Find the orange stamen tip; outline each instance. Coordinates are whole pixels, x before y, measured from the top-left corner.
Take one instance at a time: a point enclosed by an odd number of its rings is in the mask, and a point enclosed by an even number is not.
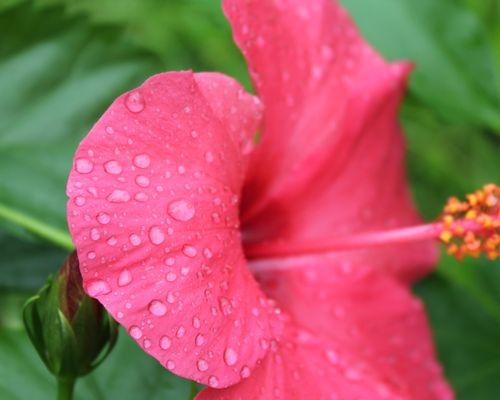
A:
[[[455,197],[450,198],[444,208],[442,219],[442,230],[438,237],[447,247],[447,253],[454,256],[460,260],[467,255],[476,258],[483,254],[492,261],[500,257],[500,205],[499,201],[500,195],[500,188],[495,184],[486,184],[483,188],[465,196],[466,201],[461,201]]]

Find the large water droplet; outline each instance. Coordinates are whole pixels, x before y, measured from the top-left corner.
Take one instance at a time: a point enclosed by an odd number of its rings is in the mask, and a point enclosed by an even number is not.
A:
[[[91,161],[85,158],[77,158],[75,162],[75,167],[76,171],[82,174],[86,174],[90,173],[93,169],[94,165]]]
[[[135,155],[133,162],[136,167],[140,168],[145,169],[149,167],[151,162],[149,155],[145,154],[140,154],[136,156]]]
[[[187,200],[183,199],[171,202],[168,206],[168,212],[171,217],[179,221],[188,221],[192,219],[195,214],[195,208],[193,204]]]
[[[93,297],[100,295],[110,294],[111,290],[111,289],[109,285],[106,281],[100,280],[96,280],[91,282],[87,285],[87,291],[90,296]]]
[[[153,226],[149,231],[149,238],[152,243],[156,245],[159,245],[164,242],[165,239],[165,235],[161,228],[157,226]]]
[[[107,200],[114,203],[121,203],[128,202],[130,199],[130,195],[127,191],[123,190],[115,189],[107,198]]]
[[[129,270],[127,269],[123,269],[120,273],[118,279],[118,285],[121,287],[125,286],[131,283],[132,280],[132,276]],[[109,244],[109,239],[108,242]]]
[[[224,354],[224,360],[228,366],[232,366],[235,365],[238,359],[238,355],[236,351],[233,349],[228,347],[225,351]]]
[[[162,302],[158,300],[153,300],[149,305],[148,310],[149,308],[150,313],[156,316],[162,316],[166,314],[167,310],[167,309],[166,305]]]
[[[125,104],[128,110],[134,113],[138,113],[142,111],[144,109],[145,105],[144,99],[139,91],[133,91],[127,94],[125,101]]]
[[[207,361],[203,359],[199,359],[197,362],[197,367],[199,371],[203,372],[208,370],[209,366]]]
[[[132,337],[133,338],[137,340],[141,338],[142,336],[142,331],[139,327],[134,325],[135,326],[131,326],[129,330],[129,333]]]
[[[118,161],[114,160],[112,160],[105,163],[104,166],[105,171],[110,174],[117,175],[121,173],[122,172],[122,168]]]

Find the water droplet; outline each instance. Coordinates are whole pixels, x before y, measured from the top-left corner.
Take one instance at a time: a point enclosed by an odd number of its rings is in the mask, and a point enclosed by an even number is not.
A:
[[[80,207],[84,205],[85,205],[86,201],[85,197],[81,196],[76,196],[74,200],[74,204]]]
[[[105,171],[110,174],[117,175],[121,173],[122,172],[122,168],[118,161],[114,160],[112,160],[105,163],[104,166]]]
[[[107,200],[114,203],[119,203],[128,202],[130,199],[130,195],[127,191],[123,190],[115,189],[107,198]]]
[[[267,350],[269,347],[269,342],[265,339],[264,338],[260,339],[260,345],[263,350]]]
[[[133,338],[137,340],[141,338],[142,336],[142,330],[137,326],[134,325],[130,327],[129,332],[129,333],[132,337]]]
[[[140,154],[135,156],[133,162],[136,167],[140,168],[145,169],[149,167],[151,162],[149,155],[145,154]]]
[[[176,280],[177,276],[175,272],[168,272],[166,275],[166,280],[169,282],[174,282]]]
[[[198,334],[195,338],[195,342],[196,346],[201,346],[206,342],[205,338],[202,334]]]
[[[167,360],[166,365],[167,369],[172,370],[176,369],[175,368],[175,364],[174,361],[171,360]]]
[[[178,338],[182,338],[185,334],[186,331],[184,327],[182,326],[180,326],[177,331],[176,334],[176,335]]]
[[[177,170],[179,171],[177,172],[181,175],[185,174],[186,170],[186,168],[182,165],[180,165]]]
[[[87,253],[87,255],[88,259],[93,260],[96,258],[96,253],[93,251],[91,251]]]
[[[93,241],[98,241],[101,237],[98,229],[96,228],[92,228],[90,232],[90,236]]]
[[[111,246],[115,246],[117,242],[117,240],[115,236],[112,236],[107,239],[107,244]]]
[[[125,104],[127,108],[130,112],[137,113],[141,112],[144,109],[145,105],[144,99],[139,91],[133,91],[129,93],[128,93],[125,100]]]
[[[167,336],[162,336],[160,339],[160,348],[164,350],[168,350],[171,346],[172,342],[170,338]]]
[[[207,361],[203,359],[199,359],[197,362],[197,366],[198,370],[202,372],[207,371],[209,367]]]
[[[193,204],[185,199],[175,201],[171,202],[168,206],[168,212],[171,217],[179,221],[188,221],[192,219],[195,214],[195,208]]]
[[[162,302],[158,300],[153,300],[149,305],[148,310],[149,308],[150,313],[156,316],[162,316],[166,314],[167,310],[167,309],[166,305]]]
[[[327,350],[325,354],[327,358],[330,363],[335,365],[338,364],[339,360],[338,356],[336,352],[332,350]]]
[[[214,157],[212,151],[211,153],[210,151],[205,153],[205,158],[206,162],[211,163],[214,161]]]
[[[195,316],[194,318],[193,316],[192,324],[194,328],[199,329],[201,325],[201,322],[199,318]]]
[[[110,294],[111,290],[111,289],[109,285],[106,281],[100,280],[96,280],[91,282],[87,285],[87,291],[90,296],[93,297],[100,295]]]
[[[196,248],[190,245],[184,245],[182,249],[183,254],[188,257],[193,258],[197,255],[197,251]]]
[[[150,183],[150,179],[145,176],[140,175],[136,177],[135,181],[138,186],[144,187],[148,187]]]
[[[101,224],[105,225],[109,223],[111,219],[109,215],[107,213],[103,212],[102,212],[98,214],[96,220]]]
[[[228,366],[232,366],[235,365],[238,359],[238,355],[236,351],[235,350],[231,348],[227,348],[224,353],[224,360]]]
[[[203,251],[204,256],[208,259],[211,259],[213,255],[212,251],[208,248],[205,248]]]
[[[120,273],[118,279],[118,285],[121,287],[125,286],[131,283],[132,280],[132,276],[129,270],[127,269],[123,269]]]
[[[161,228],[157,226],[153,226],[149,231],[149,238],[152,243],[156,245],[159,245],[164,242],[165,239],[165,235]]]
[[[82,174],[86,174],[90,173],[93,169],[94,165],[91,161],[85,158],[77,158],[75,162],[75,167],[76,171]]]
[[[138,192],[135,196],[134,199],[140,202],[145,202],[149,199],[148,195],[142,192]]]
[[[143,347],[146,349],[150,348],[152,343],[151,342],[149,339],[144,339],[143,343]]]
[[[249,377],[251,372],[249,367],[247,366],[243,366],[240,372],[240,376],[244,379]]]
[[[108,125],[105,129],[106,133],[111,134],[115,133],[114,132],[114,131],[113,127],[109,126]]]
[[[210,376],[208,382],[210,387],[217,388],[219,385],[219,381],[217,377],[215,376]]]
[[[136,234],[131,234],[129,237],[129,239],[130,243],[134,246],[139,246],[141,243],[141,241],[140,237]]]

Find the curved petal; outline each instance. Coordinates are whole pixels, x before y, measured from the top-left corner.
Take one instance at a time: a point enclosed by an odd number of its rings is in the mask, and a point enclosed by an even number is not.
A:
[[[283,261],[279,272],[262,272],[258,275],[261,285],[268,295],[276,299],[296,323],[311,331],[315,335],[336,344],[340,349],[358,358],[360,369],[367,368],[376,371],[382,381],[406,399],[423,400],[450,400],[453,395],[443,376],[441,368],[435,358],[435,353],[430,332],[421,301],[413,297],[406,286],[391,276],[374,270],[371,260],[351,259],[345,255],[328,257],[312,257],[308,259]],[[299,264],[299,268],[286,269],[292,264]],[[263,262],[259,263],[260,270],[264,268]]]
[[[206,389],[197,396],[195,400],[266,400],[270,399],[283,400],[302,400],[306,399],[323,400],[365,399],[370,400],[401,400],[406,399],[389,385],[379,379],[373,371],[357,368],[354,360],[329,342],[317,338],[304,329],[288,328],[282,341],[271,343],[271,350],[263,361],[254,371],[250,377],[236,385],[224,390]]]
[[[271,315],[274,311],[249,272],[243,255],[239,230],[238,203],[245,170],[244,148],[256,129],[260,113],[260,103],[231,79],[220,75],[179,72],[156,75],[134,90],[117,98],[78,147],[68,184],[68,223],[77,249],[86,291],[101,302],[143,348],[174,373],[213,386],[225,387],[240,380],[240,371],[243,366],[251,368],[267,351],[258,343],[271,338]]]
[[[398,106],[404,93],[406,78],[411,68],[407,63],[388,64],[364,41],[346,12],[333,0],[276,0],[270,1],[248,0],[224,0],[224,9],[233,27],[234,37],[247,59],[257,91],[266,108],[262,138],[252,158],[243,196],[242,220],[246,244],[280,239],[291,243],[317,239],[323,242],[336,236],[414,224],[419,220],[408,191],[405,178],[403,137],[397,121]],[[399,264],[397,273],[413,278],[422,275],[434,261],[434,251],[431,245],[424,243],[417,251],[430,255],[425,265]],[[273,174],[265,173],[272,168]]]

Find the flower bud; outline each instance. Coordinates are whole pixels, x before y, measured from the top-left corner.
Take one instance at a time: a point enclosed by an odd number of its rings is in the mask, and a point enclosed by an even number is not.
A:
[[[116,342],[118,333],[118,325],[109,315],[98,301],[87,296],[83,289],[77,256],[73,253],[69,256],[56,276],[50,278],[37,294],[28,300],[24,307],[23,314],[24,322],[28,335],[41,358],[51,373],[59,379],[73,380],[90,372],[100,364],[112,349]]]

